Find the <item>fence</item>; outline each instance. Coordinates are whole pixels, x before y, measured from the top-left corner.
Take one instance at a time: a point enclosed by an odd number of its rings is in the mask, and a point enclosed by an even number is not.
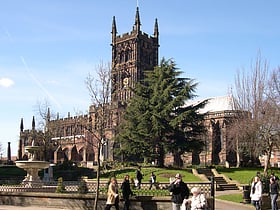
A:
[[[0,191],[5,192],[55,192],[57,187],[57,181],[45,183],[38,182],[34,182],[30,183],[26,182],[18,185],[0,185]],[[139,196],[167,196],[171,194],[168,190],[169,182],[165,182],[163,183],[158,183],[150,190],[150,183],[141,183],[141,189],[134,189],[133,183],[131,186],[134,195]],[[192,187],[199,187],[204,194],[208,197],[215,196],[213,195],[214,189],[214,184],[211,182],[185,182],[191,190]],[[79,193],[79,189],[81,185],[81,181],[63,181],[63,185],[66,193]],[[87,189],[87,193],[96,193],[97,187],[96,180],[88,180],[83,180],[86,184]],[[100,181],[99,189],[99,193],[106,195],[108,186],[108,182],[104,181]],[[121,185],[119,182],[119,186]],[[120,192],[121,195],[121,189]]]

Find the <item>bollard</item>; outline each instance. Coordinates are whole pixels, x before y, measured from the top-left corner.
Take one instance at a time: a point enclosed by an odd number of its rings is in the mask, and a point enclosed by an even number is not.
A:
[[[250,185],[244,185],[243,188],[243,203],[249,204],[251,202],[250,195]]]
[[[215,180],[213,176],[211,176],[211,195],[213,199],[213,209],[215,209]]]

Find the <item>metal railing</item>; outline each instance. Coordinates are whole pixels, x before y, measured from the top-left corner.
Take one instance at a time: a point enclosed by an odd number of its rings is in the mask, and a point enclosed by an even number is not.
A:
[[[0,191],[5,192],[40,192],[53,193],[56,191],[58,182],[54,181],[46,183],[38,182],[34,182],[30,183],[26,182],[18,185],[0,185]],[[141,189],[137,189],[131,184],[132,190],[135,196],[168,196],[171,194],[168,190],[169,182],[163,182],[157,183],[150,189],[150,183],[141,183]],[[212,196],[213,189],[214,185],[210,182],[186,182],[190,190],[193,187],[199,187],[204,194],[208,197]],[[79,193],[79,189],[81,186],[81,181],[63,181],[64,193]],[[86,185],[87,189],[87,193],[95,193],[97,189],[97,185],[95,180],[85,180]],[[100,181],[99,190],[100,194],[107,195],[108,182],[104,181]],[[119,183],[120,188],[121,183]],[[119,192],[121,195],[121,190]]]

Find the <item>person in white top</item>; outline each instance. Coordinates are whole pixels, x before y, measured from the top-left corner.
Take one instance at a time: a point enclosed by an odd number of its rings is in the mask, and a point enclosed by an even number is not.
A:
[[[191,190],[192,196],[193,194],[192,198],[188,199],[189,200],[184,200],[184,201],[183,205],[190,204],[191,208],[191,210],[206,209],[207,207],[207,201],[204,194],[202,192],[201,194],[200,188],[197,187],[193,187]]]
[[[260,210],[261,208],[262,192],[262,184],[259,177],[257,176],[255,176],[253,181],[251,185],[251,190],[250,195],[252,203],[255,207],[256,210]]]

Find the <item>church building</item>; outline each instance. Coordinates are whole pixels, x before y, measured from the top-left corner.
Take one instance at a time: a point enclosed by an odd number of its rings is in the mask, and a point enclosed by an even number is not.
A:
[[[112,139],[116,132],[116,128],[120,123],[122,114],[127,102],[133,95],[131,88],[135,87],[135,84],[144,78],[144,70],[153,70],[158,64],[159,32],[157,19],[155,19],[154,28],[154,32],[151,36],[141,31],[141,24],[139,12],[139,8],[137,6],[134,24],[131,32],[118,35],[117,30],[116,18],[113,16],[111,35],[112,33],[112,63],[111,98],[111,103],[106,105],[106,111],[108,118],[105,130],[105,137],[102,141],[101,155],[101,159],[112,161],[114,158],[114,143]],[[68,113],[68,117],[62,119],[58,117],[52,121],[49,110],[47,115],[46,130],[49,134],[53,143],[56,147],[53,158],[53,163],[60,163],[66,159],[74,162],[78,162],[86,166],[92,165],[97,159],[97,153],[96,148],[98,133],[94,132],[96,128],[98,119],[98,112],[95,105],[90,105],[88,115],[78,116],[71,116]],[[22,130],[20,136],[19,150],[18,159],[22,159],[24,155],[24,146],[29,145],[26,139],[35,138],[30,136],[31,131],[27,130]],[[93,133],[88,130],[89,125],[92,129]]]
[[[101,155],[101,161],[113,161],[116,157],[114,150],[115,145],[113,138],[116,134],[116,130],[122,119],[122,114],[126,107],[128,100],[134,95],[130,88],[134,88],[136,83],[144,79],[144,70],[153,70],[158,64],[159,60],[158,56],[159,52],[159,30],[157,18],[154,23],[153,34],[149,35],[141,31],[141,24],[139,10],[137,6],[133,27],[131,32],[118,35],[116,19],[117,18],[113,17],[111,35],[112,33],[112,59],[111,64],[112,68],[111,91],[111,100],[110,104],[104,104],[107,118],[104,134],[102,138]],[[80,165],[91,167],[96,163],[98,153],[96,144],[101,138],[98,134],[98,107],[91,104],[87,115],[73,116],[69,113],[67,117],[61,119],[58,114],[56,118],[52,120],[48,109],[45,132],[36,131],[34,118],[32,124],[32,130],[23,130],[23,120],[21,120],[18,159],[22,159],[26,158],[25,147],[29,145],[34,140],[39,145],[44,146],[45,150],[41,155],[41,159],[45,159],[54,163],[60,163],[66,160],[72,161]],[[224,97],[210,98],[206,106],[201,112],[206,114],[204,122],[207,131],[206,135],[200,136],[205,145],[203,151],[189,153],[185,153],[182,158],[185,165],[196,164],[206,165],[217,164],[224,164],[227,162],[232,165],[236,162],[234,153],[229,146],[228,129],[230,125],[231,119],[235,114],[232,98],[229,95]],[[173,165],[173,160],[171,154],[166,154],[165,165]]]

